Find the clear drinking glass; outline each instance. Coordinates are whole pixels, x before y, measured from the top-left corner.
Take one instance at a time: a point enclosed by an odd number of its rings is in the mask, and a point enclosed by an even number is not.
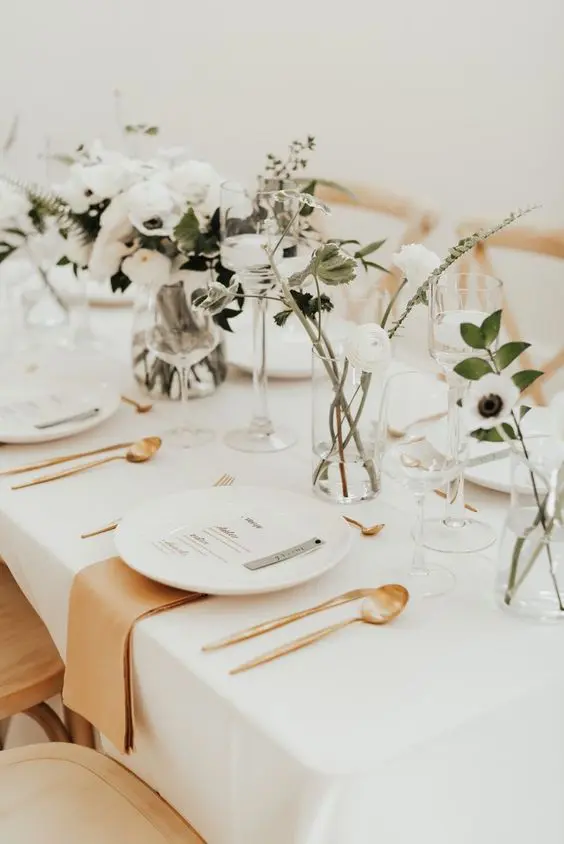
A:
[[[155,355],[178,370],[181,397],[180,407],[183,413],[188,404],[187,382],[191,368],[217,346],[219,330],[207,313],[190,308],[190,291],[184,284],[181,292],[175,282],[173,291],[169,285],[158,282],[151,286],[148,299],[145,338],[147,348]],[[190,448],[206,444],[215,437],[211,430],[183,424],[168,432],[169,441],[182,448]],[[179,300],[179,292],[185,297],[184,308]],[[170,292],[174,294],[171,301]]]
[[[449,552],[474,552],[486,548],[495,542],[496,535],[491,526],[475,518],[470,518],[465,510],[463,464],[467,456],[468,440],[461,430],[461,416],[459,403],[468,387],[468,382],[453,371],[456,364],[469,357],[487,357],[487,352],[465,346],[460,333],[460,325],[465,322],[479,324],[493,312],[502,308],[502,281],[478,272],[457,274],[445,274],[431,287],[429,301],[429,346],[430,354],[443,370],[449,388],[448,433],[452,453],[456,456],[461,468],[449,484],[444,518],[426,521],[424,531],[425,546],[435,550]]]
[[[415,545],[411,566],[405,573],[405,584],[414,597],[428,597],[444,594],[454,587],[454,574],[444,567],[426,562],[423,541],[424,507],[426,493],[455,477],[458,470],[456,458],[447,444],[444,454],[437,450],[426,437],[439,414],[447,409],[447,392],[432,374],[419,372],[402,372],[389,378],[384,389],[378,429],[378,440],[382,472],[413,492],[417,508],[416,520],[412,535]]]
[[[220,251],[222,264],[237,273],[246,293],[253,296],[253,414],[248,428],[229,431],[225,438],[226,444],[237,450],[252,452],[273,452],[283,450],[294,444],[296,437],[289,428],[273,425],[268,408],[266,344],[266,317],[269,294],[275,289],[277,283],[264,248],[277,247],[276,261],[295,256],[297,248],[297,229],[296,220],[299,204],[294,184],[278,180],[267,180],[262,182],[258,191],[249,191],[236,182],[224,182],[221,187],[220,210]],[[288,191],[287,195],[281,196],[280,190]]]

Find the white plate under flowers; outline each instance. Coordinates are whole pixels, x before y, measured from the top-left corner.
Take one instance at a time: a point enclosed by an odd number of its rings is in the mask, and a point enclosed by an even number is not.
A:
[[[129,566],[150,579],[185,590],[214,595],[250,595],[282,590],[314,579],[336,566],[347,554],[354,539],[351,531],[342,518],[320,501],[283,490],[264,488],[233,486],[185,491],[147,502],[127,514],[116,531],[115,542],[118,553]],[[277,553],[317,538],[323,541],[312,551],[257,570],[247,569],[243,563]],[[240,538],[232,548],[229,531],[235,531]],[[248,519],[254,522],[250,529]]]
[[[512,489],[511,462],[509,452],[505,458],[492,462],[472,467],[467,467],[464,471],[465,479],[479,486],[496,491],[510,494]],[[520,423],[525,437],[550,433],[550,423],[547,409],[542,407],[534,407]],[[508,448],[507,443],[480,442],[470,437],[468,459],[491,455]],[[446,440],[448,432],[446,419],[435,426],[428,438],[434,446],[440,450]]]

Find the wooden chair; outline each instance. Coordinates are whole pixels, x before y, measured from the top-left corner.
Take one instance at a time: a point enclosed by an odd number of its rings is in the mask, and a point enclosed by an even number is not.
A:
[[[375,213],[394,218],[404,223],[404,227],[396,245],[397,249],[406,244],[423,242],[438,224],[438,216],[433,210],[426,208],[411,200],[376,188],[354,183],[343,184],[348,193],[335,188],[319,185],[316,190],[316,195],[329,205],[343,206]],[[395,294],[402,280],[402,273],[397,267],[389,266],[390,273],[379,273],[377,286],[386,290],[391,297]],[[379,261],[376,253],[375,260]]]
[[[492,262],[491,253],[493,249],[503,249],[564,259],[564,229],[552,229],[548,230],[530,226],[518,225],[506,228],[484,242],[477,245],[471,253],[459,262],[459,272],[471,271],[474,264],[481,271],[494,277],[499,277]],[[534,383],[527,392],[537,404],[546,404],[545,388],[547,383],[564,364],[564,347],[544,363],[534,362],[529,351],[522,355],[521,361],[524,368],[537,368],[544,371],[544,376]],[[522,339],[518,322],[511,310],[508,300],[508,287],[504,291],[504,325],[511,340]],[[491,224],[490,220],[478,218],[470,218],[461,223],[457,229],[459,237],[465,237],[480,229],[488,228]]]
[[[146,785],[116,762],[93,750],[69,744],[45,744],[5,751],[0,756],[0,841],[8,844],[103,844],[204,844],[201,838],[177,813]]]
[[[41,726],[50,741],[69,741],[69,735],[61,720],[45,701],[61,692],[63,683],[64,666],[46,628],[21,591],[6,565],[0,559],[0,727],[5,720],[19,713],[29,716]],[[0,728],[0,749],[2,749],[2,732]]]

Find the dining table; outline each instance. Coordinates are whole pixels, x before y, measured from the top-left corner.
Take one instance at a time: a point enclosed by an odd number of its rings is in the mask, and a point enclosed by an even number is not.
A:
[[[503,611],[494,600],[498,546],[477,554],[428,554],[453,572],[456,586],[447,594],[410,602],[402,616],[384,627],[356,623],[314,645],[242,674],[230,675],[232,667],[284,642],[355,614],[359,607],[344,605],[226,649],[204,653],[201,647],[245,627],[307,607],[351,589],[379,586],[397,568],[398,583],[414,549],[410,530],[416,511],[410,493],[384,477],[378,497],[349,508],[326,502],[327,518],[346,514],[365,524],[385,523],[379,535],[363,536],[353,526],[354,545],[341,563],[317,579],[297,587],[264,595],[211,597],[143,619],[134,629],[132,671],[137,721],[134,752],[123,756],[101,735],[101,747],[144,780],[189,821],[208,844],[479,844],[524,844],[561,841],[564,824],[564,630],[561,625],[527,622]],[[156,401],[152,411],[141,415],[124,403],[112,417],[87,433],[57,442],[0,447],[0,468],[151,435],[163,435],[163,446],[153,460],[139,465],[118,461],[56,482],[14,491],[12,477],[0,477],[0,554],[47,627],[64,660],[66,651],[68,604],[73,579],[82,568],[116,554],[112,531],[84,540],[80,535],[121,517],[137,505],[184,490],[209,488],[225,472],[233,477],[235,486],[280,488],[311,497],[310,383],[307,379],[270,381],[269,401],[272,418],[296,430],[297,445],[275,454],[245,453],[227,448],[222,435],[250,419],[251,385],[249,374],[232,369],[226,382],[210,397],[188,402]],[[125,307],[93,311],[92,325],[101,351],[125,395],[142,397],[132,378],[129,347],[131,312]],[[509,501],[508,495],[468,484],[467,498],[500,535]],[[205,446],[182,450],[167,442],[165,431],[182,419],[214,429],[215,439]],[[439,516],[445,503],[431,494],[428,513]]]

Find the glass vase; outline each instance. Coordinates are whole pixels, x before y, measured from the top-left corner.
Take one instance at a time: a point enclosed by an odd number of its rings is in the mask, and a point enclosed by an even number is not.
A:
[[[222,332],[206,312],[194,309],[189,304],[190,296],[186,289],[187,281],[180,281],[163,287],[160,303],[162,310],[161,326],[171,325],[171,347],[175,344],[172,327],[182,324],[185,330],[193,332],[196,362],[186,371],[185,391],[181,390],[180,371],[173,365],[160,358],[147,346],[146,334],[151,318],[149,307],[149,287],[141,287],[137,290],[133,312],[132,347],[132,361],[134,376],[143,391],[155,399],[166,399],[178,401],[182,398],[198,398],[212,395],[227,376],[227,365]],[[201,276],[195,273],[194,287],[202,287]],[[201,345],[201,355],[196,354],[199,341]]]
[[[347,504],[375,498],[380,489],[380,473],[376,460],[377,429],[383,379],[379,375],[362,372],[351,366],[342,356],[326,357],[318,354],[314,349],[312,367],[312,412],[313,488],[320,496],[339,504]]]
[[[548,438],[530,438],[527,447],[527,456],[515,454],[511,457],[512,484],[511,489],[511,500],[500,545],[500,560],[496,584],[496,596],[503,608],[517,615],[539,621],[564,619],[564,524],[563,520],[564,480],[563,455],[556,443]]]

